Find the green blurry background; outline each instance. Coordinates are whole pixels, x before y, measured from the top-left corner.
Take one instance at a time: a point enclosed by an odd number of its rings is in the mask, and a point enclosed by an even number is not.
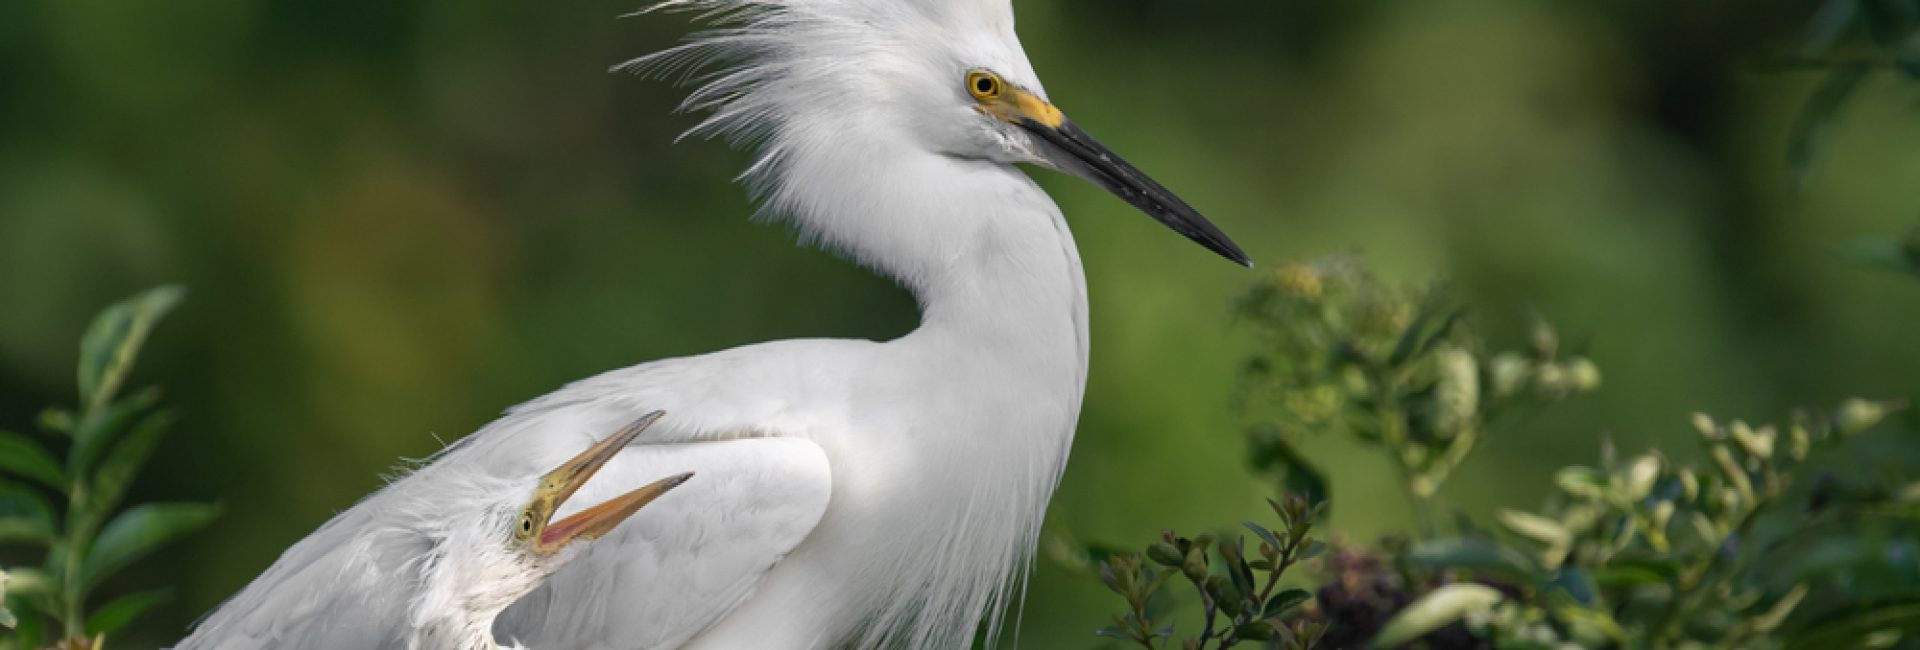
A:
[[[783,337],[898,337],[917,322],[909,295],[828,254],[794,246],[783,228],[756,224],[735,175],[748,157],[714,142],[672,142],[696,118],[669,114],[683,90],[607,71],[611,64],[670,45],[688,26],[677,14],[615,20],[636,4],[418,0],[109,2],[17,0],[0,3],[0,419],[21,429],[44,404],[72,401],[74,342],[89,317],[108,301],[164,281],[191,286],[188,304],[157,333],[137,381],[162,384],[185,416],[131,499],[220,500],[228,511],[213,527],[118,579],[124,586],[177,585],[177,599],[122,638],[129,648],[164,642],[267,566],[283,548],[372,489],[401,457],[423,457],[514,403],[607,368]],[[1054,99],[1084,125],[1201,208],[1263,263],[1360,250],[1391,279],[1451,278],[1496,341],[1518,342],[1530,307],[1548,317],[1605,369],[1605,388],[1500,432],[1447,484],[1447,500],[1473,514],[1537,503],[1555,467],[1591,458],[1604,434],[1629,450],[1660,443],[1686,458],[1689,411],[1770,420],[1792,405],[1920,394],[1920,282],[1859,267],[1836,252],[1857,237],[1901,233],[1920,217],[1920,128],[1913,85],[1876,74],[1844,108],[1811,178],[1796,192],[1785,164],[1790,125],[1818,75],[1756,73],[1752,59],[1794,43],[1812,2],[1201,0],[1030,0],[1017,7],[1026,47]],[[1240,427],[1227,407],[1237,362],[1250,343],[1228,320],[1228,302],[1253,279],[1088,185],[1036,171],[1070,216],[1088,268],[1094,367],[1074,456],[1051,511],[1055,526],[1083,538],[1134,543],[1165,527],[1200,530],[1256,514],[1270,489],[1242,471]],[[1410,525],[1400,490],[1384,462],[1338,440],[1308,445],[1333,476],[1334,528],[1361,541]],[[1086,647],[1114,607],[1101,585],[1041,560],[1022,625],[1024,647]]]

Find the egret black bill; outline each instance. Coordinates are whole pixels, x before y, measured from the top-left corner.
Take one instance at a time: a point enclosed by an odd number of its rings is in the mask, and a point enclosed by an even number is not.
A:
[[[1175,195],[1100,143],[1070,120],[1061,118],[1052,126],[1030,117],[1023,117],[1017,124],[1070,155],[1082,166],[1084,176],[1176,232],[1237,264],[1252,266],[1247,256],[1232,240],[1198,212]]]
[[[1054,164],[1094,182],[1185,237],[1238,264],[1251,267],[1251,261],[1236,244],[1196,210],[1093,138],[1065,116],[1059,109],[1030,91],[1005,81],[993,71],[977,69],[968,72],[965,78],[966,89],[976,102],[979,111],[1007,123],[1019,126],[1066,155],[1067,159],[1051,158]]]
[[[640,509],[692,477],[690,472],[668,477],[590,507],[558,521],[549,521],[563,504],[616,455],[665,413],[659,410],[644,416],[543,476],[516,533],[532,539],[534,550],[543,553],[554,553],[577,540],[594,540],[609,532]]]

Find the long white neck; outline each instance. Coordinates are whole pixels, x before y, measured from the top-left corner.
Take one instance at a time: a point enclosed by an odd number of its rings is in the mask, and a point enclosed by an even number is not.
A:
[[[867,512],[896,511],[894,521],[916,522],[909,530],[841,520],[831,510],[823,528],[852,528],[845,548],[889,550],[896,557],[864,557],[869,578],[854,580],[879,600],[865,605],[867,630],[856,646],[949,647],[975,633],[982,616],[995,616],[1016,597],[1051,494],[1065,465],[1085,385],[1088,342],[1084,277],[1077,251],[1059,209],[1029,177],[1009,165],[909,151],[882,151],[840,160],[812,161],[798,168],[832,170],[833,178],[813,181],[833,187],[834,210],[808,215],[812,220],[864,216],[877,222],[833,224],[815,231],[828,244],[903,282],[922,304],[922,324],[910,334],[884,345],[879,364],[896,385],[878,386],[859,408],[863,415],[899,410],[899,430],[873,433],[899,441],[888,462],[912,470],[910,483],[882,487],[888,502],[863,506]],[[836,484],[849,476],[836,469]],[[789,175],[787,183],[809,181]]]
[[[503,511],[493,510],[480,517],[479,525],[464,520],[473,517],[449,517],[452,521],[438,526],[446,536],[434,541],[434,548],[409,566],[419,571],[418,576],[394,576],[395,581],[412,580],[421,585],[422,591],[412,600],[409,625],[411,632],[406,645],[409,650],[495,650],[501,648],[491,630],[496,617],[515,601],[538,587],[556,560],[534,558],[510,549],[504,522],[496,521]],[[468,512],[455,508],[451,512]]]
[[[793,214],[804,236],[811,237],[904,284],[922,304],[922,323],[906,336],[830,362],[847,364],[819,376],[848,378],[827,393],[845,393],[847,402],[828,401],[814,437],[834,465],[833,504],[803,545],[781,562],[752,600],[701,637],[693,648],[968,647],[981,630],[998,635],[1002,611],[1017,600],[1050,496],[1066,463],[1088,371],[1085,282],[1077,252],[1060,211],[1033,181],[1011,166],[911,150],[910,138],[879,138],[865,146],[835,147],[785,166],[770,206]]]

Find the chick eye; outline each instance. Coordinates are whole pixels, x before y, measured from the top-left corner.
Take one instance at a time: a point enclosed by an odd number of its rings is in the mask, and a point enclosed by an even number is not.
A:
[[[976,98],[982,100],[996,98],[1001,93],[1001,82],[999,78],[991,73],[983,72],[973,72],[968,75],[967,83],[969,92]]]

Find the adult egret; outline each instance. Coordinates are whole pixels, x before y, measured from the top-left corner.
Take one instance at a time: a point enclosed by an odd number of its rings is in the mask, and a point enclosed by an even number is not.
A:
[[[1087,375],[1087,310],[1081,261],[1060,210],[1016,164],[1053,168],[1091,180],[1188,238],[1237,263],[1248,263],[1240,249],[1192,208],[1094,140],[1049,102],[1015,35],[1009,0],[670,0],[652,8],[690,10],[721,24],[677,47],[628,63],[633,70],[673,71],[710,68],[683,107],[712,113],[694,132],[753,145],[759,154],[746,175],[768,213],[789,220],[801,234],[903,284],[921,303],[922,323],[908,335],[885,342],[833,339],[779,341],[613,370],[521,405],[459,443],[448,455],[481,466],[517,466],[578,444],[580,432],[608,430],[646,411],[672,412],[622,456],[652,471],[670,464],[699,472],[706,490],[682,489],[673,502],[698,508],[667,527],[629,526],[613,532],[499,617],[495,632],[542,648],[692,648],[963,647],[971,645],[984,619],[991,639],[1023,578],[1048,500],[1067,459]],[[280,563],[302,566],[337,543],[296,546]],[[365,503],[341,517],[367,517]]]
[[[570,499],[661,414],[656,411],[542,475],[531,472],[499,474],[453,450],[380,491],[288,551],[285,558],[219,610],[177,647],[182,649],[337,648],[403,647],[431,650],[477,650],[497,648],[491,626],[499,612],[540,585],[546,577],[578,556],[583,542],[600,538],[645,506],[693,476],[681,472],[553,520]]]

